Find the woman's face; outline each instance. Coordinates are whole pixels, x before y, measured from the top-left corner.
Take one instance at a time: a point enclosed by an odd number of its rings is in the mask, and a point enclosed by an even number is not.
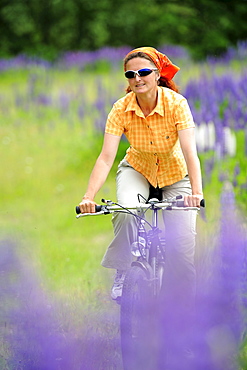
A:
[[[159,72],[157,71],[158,72],[153,71],[152,73],[144,77],[141,77],[136,74],[134,78],[128,79],[129,85],[132,91],[136,94],[144,94],[152,91],[156,92],[157,86],[157,81],[159,77]],[[142,58],[138,57],[132,59],[127,62],[126,67],[126,71],[130,70],[135,71],[137,71],[144,68],[151,68],[153,69],[157,67],[149,60]]]

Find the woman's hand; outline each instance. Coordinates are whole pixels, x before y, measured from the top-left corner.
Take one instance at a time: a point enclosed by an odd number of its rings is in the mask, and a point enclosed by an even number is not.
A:
[[[95,208],[96,204],[93,199],[87,198],[89,197],[84,196],[82,200],[79,205],[81,213],[95,213]]]
[[[196,194],[194,195],[188,195],[184,196],[184,204],[186,208],[186,206],[193,207],[199,207],[200,209],[200,203],[203,198],[203,195],[201,194]]]

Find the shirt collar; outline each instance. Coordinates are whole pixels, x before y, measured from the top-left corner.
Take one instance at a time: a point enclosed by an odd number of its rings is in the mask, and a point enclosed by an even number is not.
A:
[[[127,106],[125,110],[125,112],[131,111],[135,111],[136,115],[142,117],[144,116],[142,111],[141,110],[141,109],[137,103],[136,99],[136,95],[132,92],[128,94],[130,94],[132,95]],[[162,102],[162,90],[159,86],[158,89],[158,95],[157,104],[153,111],[149,114],[149,116],[155,114],[153,113],[158,113],[159,115],[164,116],[164,108]]]

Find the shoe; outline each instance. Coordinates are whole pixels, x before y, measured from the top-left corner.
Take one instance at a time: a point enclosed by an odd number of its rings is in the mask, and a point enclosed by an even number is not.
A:
[[[122,295],[123,283],[125,278],[126,272],[127,271],[121,270],[117,270],[111,292],[111,298],[114,300],[118,300],[120,299]]]

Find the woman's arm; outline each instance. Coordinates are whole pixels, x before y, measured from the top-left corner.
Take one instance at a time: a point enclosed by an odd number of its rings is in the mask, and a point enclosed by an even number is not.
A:
[[[94,198],[97,193],[103,185],[105,181],[114,162],[118,148],[121,137],[114,135],[106,133],[104,137],[103,147],[99,156],[92,171],[89,181],[86,193],[83,197],[81,202],[79,205],[82,213],[95,213],[95,205]]]
[[[200,202],[203,198],[202,181],[201,171],[199,159],[197,153],[195,138],[195,132],[194,128],[191,128],[178,131],[179,140],[187,166],[189,176],[192,188],[192,196],[185,196],[184,202],[186,206],[200,206]]]

